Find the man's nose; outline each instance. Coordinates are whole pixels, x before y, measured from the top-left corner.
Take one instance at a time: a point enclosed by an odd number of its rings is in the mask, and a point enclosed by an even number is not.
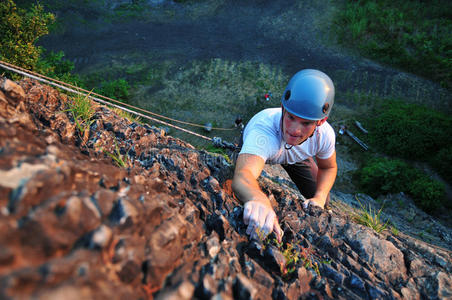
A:
[[[302,127],[304,127],[300,124],[298,124],[294,122],[292,122],[289,127],[289,130],[292,135],[300,135],[302,132]]]

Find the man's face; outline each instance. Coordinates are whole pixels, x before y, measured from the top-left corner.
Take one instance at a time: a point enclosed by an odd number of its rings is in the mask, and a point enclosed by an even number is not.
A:
[[[320,121],[314,121],[301,118],[294,115],[284,110],[283,115],[283,136],[286,143],[290,145],[297,145],[304,141],[312,135],[315,129],[319,122]]]

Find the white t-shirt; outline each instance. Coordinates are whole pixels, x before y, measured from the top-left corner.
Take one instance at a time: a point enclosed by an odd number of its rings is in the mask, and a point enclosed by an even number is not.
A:
[[[333,128],[325,121],[321,126],[317,126],[313,135],[300,145],[294,146],[290,149],[285,149],[285,141],[283,140],[280,125],[282,112],[282,108],[269,108],[258,113],[248,122],[243,133],[243,145],[239,154],[245,153],[257,155],[263,158],[269,164],[294,164],[312,157],[317,157],[321,159],[326,159],[332,156],[335,150],[335,134]]]

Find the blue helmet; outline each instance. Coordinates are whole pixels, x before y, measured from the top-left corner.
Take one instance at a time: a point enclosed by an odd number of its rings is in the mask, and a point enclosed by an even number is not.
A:
[[[305,69],[296,73],[289,82],[283,94],[281,101],[284,108],[286,110],[290,113],[301,118],[311,120],[320,120],[328,116],[334,103],[334,98],[335,90],[332,80],[324,73],[320,71],[312,69]]]

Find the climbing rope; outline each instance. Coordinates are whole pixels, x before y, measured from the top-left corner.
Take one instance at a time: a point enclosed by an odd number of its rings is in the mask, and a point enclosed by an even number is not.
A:
[[[178,126],[152,117],[124,107],[124,106],[168,120],[181,123],[187,125],[198,127],[206,127],[203,125],[177,120],[152,112],[134,106],[87,90],[46,76],[20,67],[0,60],[0,67],[13,72],[39,81],[73,93],[87,97],[95,101],[103,104],[112,106],[127,112],[141,117],[185,132],[196,136],[213,142],[216,147],[230,148],[235,147],[235,145],[224,141],[219,137],[211,138]],[[211,130],[236,130],[233,128],[226,128],[212,127]]]
[[[54,82],[67,87],[90,94],[97,96],[98,98],[102,98],[106,100],[126,106],[142,112],[150,114],[160,118],[179,123],[196,127],[204,128],[206,125],[197,124],[189,122],[179,120],[164,116],[141,108],[131,105],[127,103],[124,103],[115,99],[107,97],[85,89],[72,85],[68,83],[51,78],[46,76],[23,68],[0,60],[0,66],[11,71],[22,74],[22,75],[29,76],[29,74],[33,75],[37,77],[45,79],[51,82]],[[230,131],[236,128],[230,128],[212,127],[211,130]],[[25,74],[18,72],[19,70],[27,74]],[[14,68],[16,70],[10,70]]]

